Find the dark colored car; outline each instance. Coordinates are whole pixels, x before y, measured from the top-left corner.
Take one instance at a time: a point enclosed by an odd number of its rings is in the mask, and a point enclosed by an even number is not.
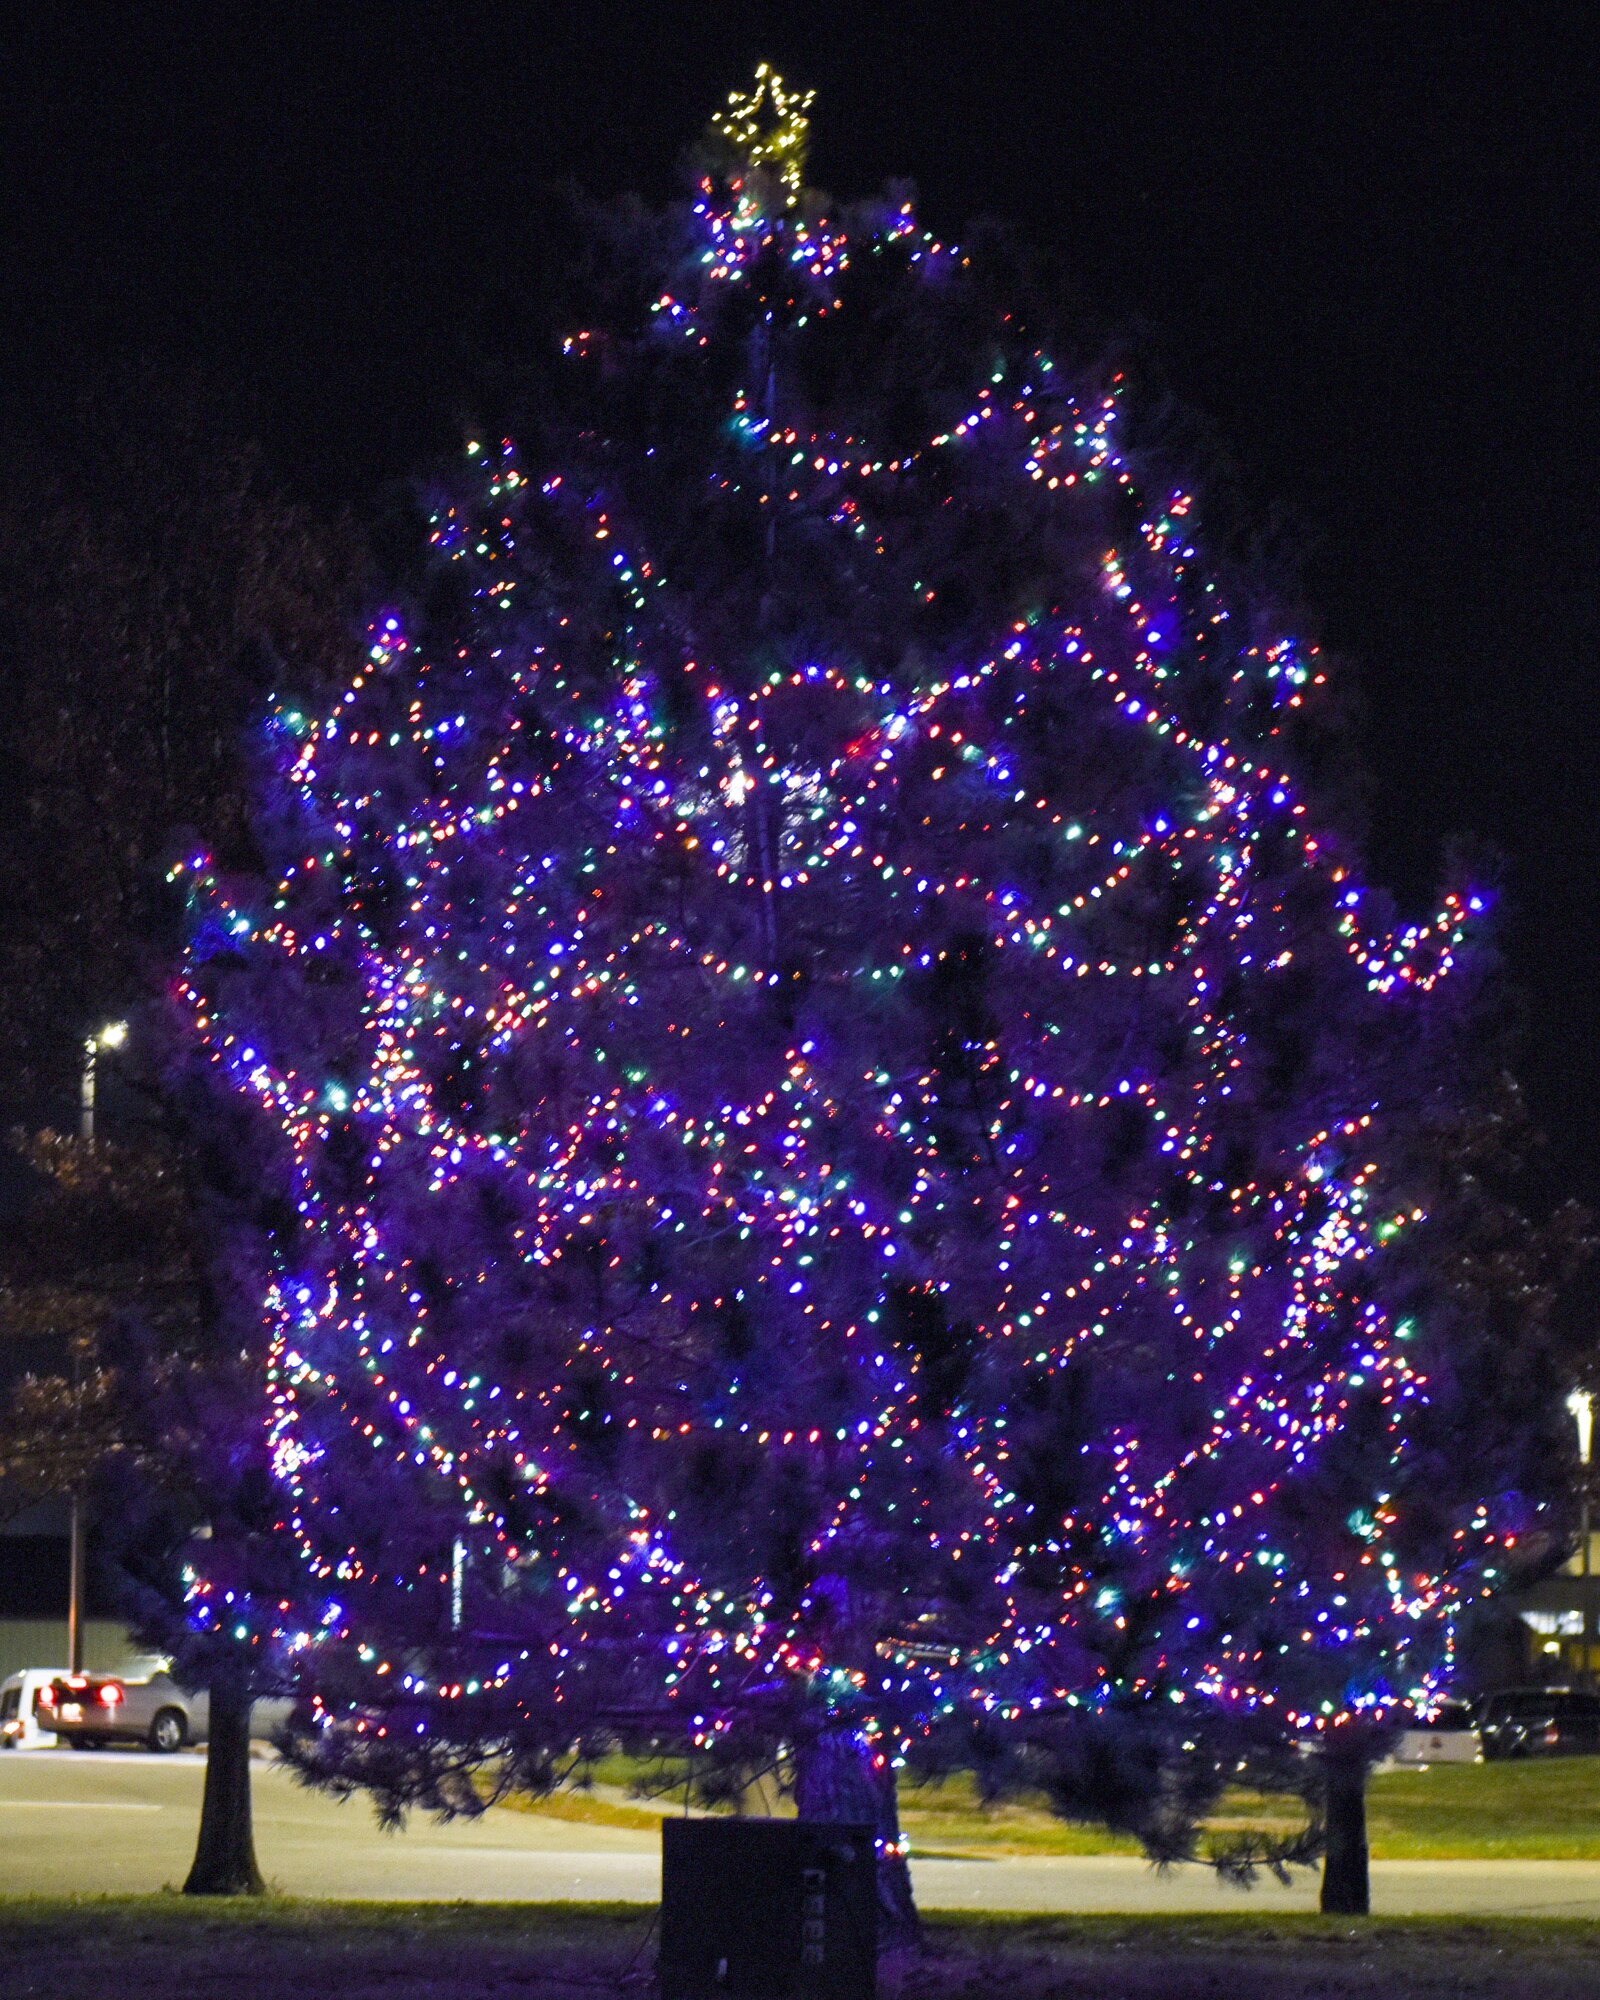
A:
[[[1486,1696],[1479,1706],[1478,1725],[1485,1759],[1600,1754],[1600,1695],[1569,1688],[1515,1688]]]

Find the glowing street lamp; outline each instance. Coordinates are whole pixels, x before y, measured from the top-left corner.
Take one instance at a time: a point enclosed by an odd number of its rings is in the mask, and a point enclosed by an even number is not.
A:
[[[93,1144],[95,1133],[96,1069],[100,1050],[117,1050],[125,1044],[128,1033],[128,1023],[119,1020],[107,1023],[86,1039],[84,1046],[84,1062],[80,1090],[80,1137],[86,1143]]]
[[[72,1673],[82,1672],[86,1576],[85,1509],[81,1495],[75,1489],[69,1497],[68,1665]],[[99,1051],[121,1049],[128,1037],[128,1023],[118,1020],[106,1023],[85,1039],[80,1091],[80,1139],[92,1146],[95,1136],[96,1074]],[[80,1384],[81,1356],[74,1352],[74,1387]]]
[[[1580,1574],[1585,1580],[1592,1574],[1589,1471],[1592,1461],[1594,1395],[1589,1389],[1573,1388],[1566,1400],[1566,1406],[1576,1425],[1579,1453],[1584,1472],[1582,1477],[1580,1532],[1581,1539]],[[1585,1669],[1589,1664],[1588,1641],[1589,1637],[1590,1609],[1586,1593],[1583,1605]]]
[[[1592,1461],[1594,1393],[1586,1389],[1574,1388],[1566,1398],[1566,1408],[1574,1418],[1578,1437],[1578,1445],[1581,1462],[1587,1467]]]

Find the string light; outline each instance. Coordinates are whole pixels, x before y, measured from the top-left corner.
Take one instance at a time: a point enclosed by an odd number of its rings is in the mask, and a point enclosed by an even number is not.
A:
[[[1483,898],[1451,895],[1432,921],[1388,932],[1295,784],[1289,726],[1325,678],[1315,649],[1258,634],[1202,570],[1190,496],[1143,494],[1118,444],[1121,383],[1083,398],[1009,319],[984,336],[980,378],[911,442],[828,428],[722,317],[754,285],[790,349],[846,306],[850,273],[871,261],[935,306],[971,267],[896,207],[857,240],[797,206],[809,104],[764,67],[717,128],[782,194],[741,173],[697,187],[691,264],[656,295],[643,357],[700,372],[708,348],[751,362],[711,429],[598,442],[582,425],[534,467],[507,441],[470,444],[471,488],[433,514],[430,546],[468,608],[458,620],[375,619],[363,668],[326,715],[275,714],[277,880],[243,893],[203,854],[186,863],[196,923],[178,994],[208,1065],[280,1138],[289,1209],[261,1294],[268,1446],[307,1598],[250,1612],[368,1731],[556,1741],[599,1711],[665,1716],[702,1748],[797,1687],[819,1688],[889,1753],[963,1713],[1005,1718],[1132,1697],[1273,1708],[1306,1727],[1432,1698],[1446,1678],[1459,1608],[1489,1588],[1523,1524],[1502,1504],[1471,1508],[1427,1567],[1401,1489],[1431,1392],[1414,1329],[1391,1320],[1374,1273],[1423,1212],[1391,1193],[1386,1083],[1409,1060],[1414,1014],[1456,967]],[[861,624],[728,634],[718,535],[750,517],[803,528],[813,575],[855,593]],[[1004,597],[946,535],[947,501],[1003,492],[1040,601],[993,616],[980,646],[942,599]],[[1348,1518],[1309,1517],[1297,1500],[1361,1436],[1373,1488]],[[661,512],[655,453],[706,510],[699,540]],[[1337,1052],[1297,1100],[1290,1045],[1321,1034]],[[575,366],[618,348],[588,331],[566,343]],[[197,1571],[196,1623],[227,1616]]]

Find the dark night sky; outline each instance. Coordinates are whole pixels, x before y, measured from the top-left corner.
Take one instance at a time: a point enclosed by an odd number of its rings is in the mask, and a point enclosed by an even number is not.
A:
[[[287,480],[314,500],[356,502],[453,446],[476,356],[517,345],[503,302],[522,288],[551,181],[664,197],[676,154],[760,55],[818,90],[811,177],[845,197],[909,174],[936,229],[995,214],[1059,255],[1086,301],[1134,340],[1227,444],[1249,509],[1294,531],[1323,637],[1360,679],[1373,787],[1372,871],[1419,899],[1455,835],[1487,836],[1510,856],[1508,953],[1530,1022],[1522,1066],[1565,1178],[1596,1199],[1600,1065],[1593,1051],[1600,915],[1594,490],[1600,457],[1595,395],[1597,151],[1592,89],[1600,48],[1585,7],[1081,5],[963,7],[951,28],[928,6],[382,4],[52,9],[55,23],[0,46],[7,249],[0,422],[39,424],[82,360],[129,348],[194,362],[237,383]]]

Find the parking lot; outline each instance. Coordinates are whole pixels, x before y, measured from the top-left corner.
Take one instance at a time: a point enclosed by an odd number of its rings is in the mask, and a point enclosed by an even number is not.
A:
[[[297,1897],[354,1899],[655,1901],[659,1894],[659,1838],[652,1832],[569,1822],[500,1808],[474,1821],[442,1825],[418,1818],[399,1834],[383,1833],[363,1800],[338,1803],[300,1787],[286,1772],[263,1760],[255,1769],[256,1841],[261,1867],[274,1888]],[[164,1758],[133,1750],[92,1753],[37,1751],[0,1756],[0,1895],[155,1891],[180,1884],[191,1860],[199,1809],[204,1760],[194,1752]],[[1268,1881],[1247,1894],[1221,1886],[1202,1868],[1159,1873],[1133,1856],[1009,1856],[985,1860],[924,1858],[913,1861],[917,1893],[923,1907],[1052,1912],[1297,1911],[1316,1907],[1316,1878],[1307,1874],[1288,1890]],[[1600,1917],[1600,1861],[1411,1861],[1374,1864],[1374,1909],[1393,1914],[1469,1913]]]

